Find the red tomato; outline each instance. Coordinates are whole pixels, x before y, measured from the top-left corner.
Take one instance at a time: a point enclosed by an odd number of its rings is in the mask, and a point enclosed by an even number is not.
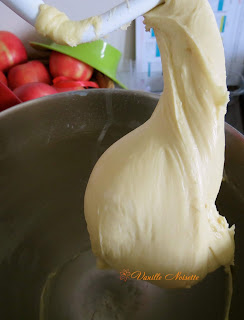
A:
[[[99,88],[98,84],[96,82],[92,81],[75,81],[67,77],[61,76],[53,79],[53,83],[55,87],[60,88],[78,87],[80,86],[86,88]]]
[[[52,51],[49,61],[49,68],[51,73],[53,77],[63,76],[68,77],[74,80],[89,80],[91,77],[93,73],[93,68],[87,64],[83,62],[64,54],[58,52]]]
[[[0,71],[0,81],[3,82],[7,87],[7,78],[6,77],[2,71]]]
[[[4,110],[17,104],[21,103],[21,100],[14,94],[12,90],[7,87],[4,83],[0,81],[0,111]]]
[[[8,73],[8,78],[9,88],[14,89],[27,83],[38,82],[46,83],[47,84],[51,84],[51,79],[49,74],[44,64],[37,60],[33,60],[23,64],[20,64],[11,68]]]
[[[80,84],[75,81],[69,81],[69,83],[66,83],[66,81],[61,81],[57,83],[54,83],[53,87],[59,92],[75,91],[78,90],[84,90],[84,87],[80,85]]]
[[[27,54],[24,46],[18,37],[11,33],[6,31],[0,31],[0,69],[1,71],[5,71],[9,69],[10,67],[15,65],[21,63],[25,62],[27,59]]]
[[[49,95],[57,93],[57,90],[51,86],[47,84],[43,83],[39,83],[38,82],[34,83],[28,83],[21,86],[17,88],[13,91],[19,99],[23,101],[27,101],[30,100]]]
[[[58,92],[62,92],[78,90],[82,90],[89,87],[97,88],[99,87],[97,83],[96,82],[88,81],[80,81],[68,80],[68,78],[66,77],[57,77],[53,79],[54,86],[55,88]]]
[[[53,86],[57,91],[59,93],[71,91],[85,90],[84,89],[83,87],[73,87],[61,88]]]

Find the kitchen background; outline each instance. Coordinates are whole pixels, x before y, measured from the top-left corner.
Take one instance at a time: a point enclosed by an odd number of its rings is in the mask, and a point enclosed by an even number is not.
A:
[[[118,78],[127,85],[128,89],[134,89],[143,90],[160,93],[163,89],[163,81],[160,56],[153,31],[149,32],[145,32],[142,18],[138,18],[126,31],[122,30],[117,30],[106,37],[106,41],[121,51],[122,57],[118,69]],[[227,79],[227,83],[231,92],[231,100],[229,104],[226,120],[232,124],[239,130],[243,132],[243,105],[241,105],[241,100],[243,103],[242,89],[244,92],[244,82],[243,78],[244,64],[244,0],[209,0],[215,14],[218,25],[223,41],[226,59]],[[93,15],[97,15],[102,13],[122,2],[122,0],[91,0],[87,1],[83,0],[45,0],[46,3],[55,6],[60,10],[65,12],[71,19],[76,20],[83,19]],[[8,30],[18,35],[31,55],[33,50],[28,44],[29,40],[43,42],[47,41],[36,33],[33,27],[16,15],[3,4],[0,2],[0,30]]]

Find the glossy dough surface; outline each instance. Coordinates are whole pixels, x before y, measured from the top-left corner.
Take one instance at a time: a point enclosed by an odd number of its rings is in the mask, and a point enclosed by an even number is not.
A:
[[[132,272],[138,270],[150,275],[158,273],[165,274],[175,274],[179,271],[186,275],[197,274],[201,279],[222,265],[227,266],[233,263],[234,255],[234,227],[230,228],[225,218],[217,212],[215,202],[222,179],[224,160],[224,117],[228,100],[226,81],[224,53],[221,39],[213,13],[207,0],[168,0],[165,4],[161,5],[145,15],[145,22],[147,29],[153,27],[162,57],[165,86],[164,91],[152,116],[146,123],[118,141],[107,150],[98,161],[90,177],[85,196],[85,214],[93,252],[98,257],[98,266],[119,270],[128,269]],[[188,287],[194,285],[197,281],[167,281],[163,278],[160,282],[155,280],[154,284],[164,287]]]
[[[77,46],[81,42],[83,33],[91,26],[93,26],[95,31],[99,30],[101,19],[97,16],[89,18],[84,20],[78,21],[73,21],[69,19],[65,13],[60,12],[57,8],[44,4],[40,5],[38,18],[37,16],[35,27],[38,33],[42,35],[51,38],[55,42],[62,45]]]

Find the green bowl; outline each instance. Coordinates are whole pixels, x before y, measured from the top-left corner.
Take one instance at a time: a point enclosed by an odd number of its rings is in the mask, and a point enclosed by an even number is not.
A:
[[[72,57],[88,64],[94,68],[107,76],[120,86],[125,89],[127,89],[125,85],[118,80],[116,76],[118,64],[120,60],[121,56],[121,52],[112,46],[105,42],[101,40],[97,40],[89,43],[85,43],[78,45],[75,47],[71,47],[57,44],[53,42],[47,44],[43,43],[34,42],[30,42],[31,46],[36,49],[41,50],[52,50],[68,55]]]

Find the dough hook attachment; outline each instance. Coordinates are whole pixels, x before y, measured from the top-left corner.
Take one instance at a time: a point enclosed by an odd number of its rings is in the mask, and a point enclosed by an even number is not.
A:
[[[80,42],[80,43],[92,41],[102,37],[115,30],[116,30],[124,25],[126,25],[136,18],[144,14],[165,1],[161,0],[127,0],[118,5],[100,16],[102,22],[99,31],[95,32],[94,28],[91,26],[85,31]],[[13,11],[33,26],[35,26],[35,22],[39,12],[39,6],[45,3],[41,0],[0,0]]]

